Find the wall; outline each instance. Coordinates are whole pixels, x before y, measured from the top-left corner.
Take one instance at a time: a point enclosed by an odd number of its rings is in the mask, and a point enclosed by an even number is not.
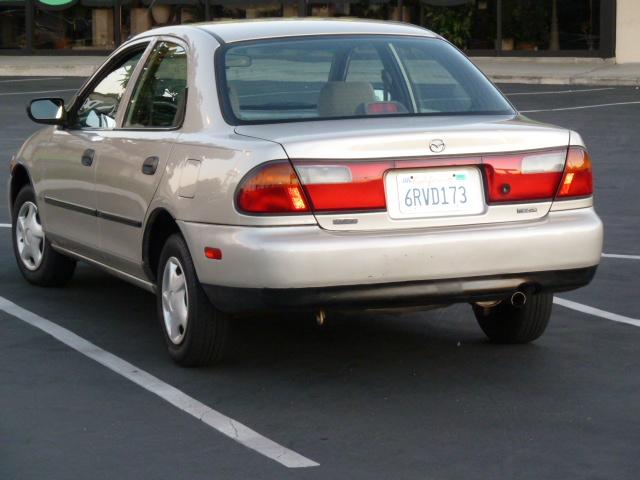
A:
[[[640,63],[640,0],[617,0],[616,41],[616,59],[617,63]]]

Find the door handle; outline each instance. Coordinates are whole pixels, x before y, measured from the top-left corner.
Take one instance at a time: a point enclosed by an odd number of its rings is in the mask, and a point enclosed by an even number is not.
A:
[[[93,149],[88,149],[83,152],[81,159],[82,165],[87,166],[91,166],[94,158],[95,152]]]
[[[159,159],[157,156],[150,156],[143,161],[142,168],[142,173],[146,175],[154,175],[158,167]]]

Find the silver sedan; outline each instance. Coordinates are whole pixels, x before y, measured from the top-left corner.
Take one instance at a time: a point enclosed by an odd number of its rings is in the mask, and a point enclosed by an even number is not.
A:
[[[171,357],[181,365],[202,365],[221,359],[233,316],[270,310],[312,311],[321,323],[327,313],[346,310],[445,306],[457,302],[470,303],[482,329],[494,342],[525,343],[541,336],[550,318],[553,292],[574,289],[590,283],[601,257],[603,227],[594,210],[591,162],[580,134],[524,118],[463,54],[440,36],[412,25],[367,21],[291,20],[217,23],[167,27],[143,33],[116,50],[67,105],[58,98],[32,100],[27,112],[34,121],[49,125],[29,138],[11,163],[10,198],[17,263],[27,281],[39,285],[62,285],[71,278],[77,260],[94,264],[157,295],[158,315]]]

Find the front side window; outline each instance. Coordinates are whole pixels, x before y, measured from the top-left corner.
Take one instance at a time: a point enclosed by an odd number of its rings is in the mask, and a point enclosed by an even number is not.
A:
[[[184,113],[186,99],[187,79],[187,57],[185,49],[178,45],[167,42],[160,42],[151,53],[132,96],[131,103],[123,126],[131,128],[172,128],[177,127],[181,124]]]
[[[229,46],[219,58],[217,66],[221,77],[219,94],[223,96],[227,117],[242,123],[265,123],[311,119],[359,117],[385,115],[447,115],[514,114],[512,107],[489,81],[456,49],[442,40],[431,38],[385,36],[333,36],[307,39],[266,40],[241,43]]]
[[[76,127],[84,129],[113,129],[116,125],[116,116],[120,103],[137,64],[144,52],[144,46],[131,53],[103,78],[97,84],[85,97],[76,113]]]

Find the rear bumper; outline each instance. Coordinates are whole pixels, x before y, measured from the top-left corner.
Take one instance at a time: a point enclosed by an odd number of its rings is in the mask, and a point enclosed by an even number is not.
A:
[[[480,277],[399,283],[312,288],[273,289],[226,287],[207,285],[202,285],[209,298],[219,309],[231,313],[242,313],[269,310],[308,310],[312,309],[343,310],[410,307],[414,306],[443,305],[454,303],[506,299],[516,290],[525,290],[531,292],[557,292],[575,289],[588,284],[595,274],[597,266],[588,268],[566,270]]]
[[[178,222],[189,245],[200,281],[204,285],[252,290],[270,290],[293,289],[296,295],[306,291],[325,290],[333,298],[337,290],[376,291],[376,296],[394,295],[407,296],[391,284],[430,285],[430,289],[441,289],[453,282],[464,283],[461,292],[478,290],[476,285],[471,288],[465,286],[476,277],[497,280],[512,277],[521,283],[527,283],[529,276],[588,268],[599,264],[602,248],[603,226],[592,207],[574,210],[552,211],[544,218],[533,221],[471,226],[377,232],[331,232],[317,226],[265,227],[227,226]],[[205,246],[222,249],[222,260],[208,260],[203,254]],[[586,284],[579,280],[572,288]],[[544,286],[546,278],[536,282]]]

